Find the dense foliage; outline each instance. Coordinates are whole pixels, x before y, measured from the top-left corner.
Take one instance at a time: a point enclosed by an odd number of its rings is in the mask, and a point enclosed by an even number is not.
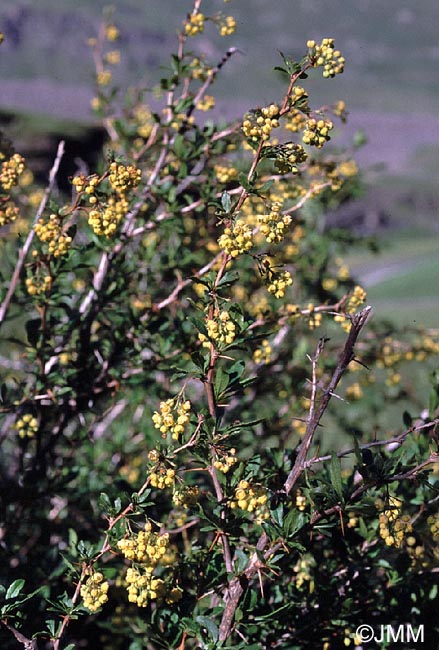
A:
[[[112,68],[119,62],[118,29],[109,13],[98,36],[90,42],[96,65],[97,94],[92,104],[109,135],[99,169],[80,169],[71,180],[72,197],[61,196],[55,182],[64,147],[61,142],[46,189],[36,188],[25,160],[2,135],[0,185],[1,265],[1,534],[2,552],[0,633],[2,648],[101,648],[105,650],[243,648],[323,649],[377,647],[357,626],[408,626],[416,632],[437,608],[438,515],[437,510],[439,376],[433,372],[439,350],[437,332],[407,331],[403,335],[371,316],[364,289],[353,280],[342,255],[361,244],[353,233],[327,224],[326,213],[358,192],[362,181],[353,158],[328,144],[337,123],[347,120],[344,101],[314,109],[305,86],[308,74],[331,80],[343,71],[345,60],[331,38],[308,41],[301,60],[282,54],[278,71],[285,79],[284,97],[249,111],[238,124],[224,124],[205,116],[216,105],[210,90],[223,66],[233,64],[233,47],[215,64],[196,51],[197,36],[213,28],[228,39],[236,27],[232,16],[204,14],[198,0],[182,25],[169,70],[147,103],[144,88],[131,89],[123,99],[112,85]],[[430,622],[423,631],[426,643],[436,643],[439,629]]]

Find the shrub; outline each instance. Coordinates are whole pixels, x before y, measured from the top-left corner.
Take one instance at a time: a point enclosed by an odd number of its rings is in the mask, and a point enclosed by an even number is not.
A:
[[[400,335],[391,325],[371,319],[364,289],[355,282],[342,258],[344,252],[361,244],[353,233],[328,226],[327,209],[357,194],[362,180],[353,159],[328,147],[336,120],[346,121],[345,102],[313,109],[305,84],[308,74],[322,74],[328,81],[343,71],[345,61],[331,38],[308,42],[301,60],[284,55],[278,69],[285,79],[284,98],[250,110],[239,123],[224,124],[204,116],[215,104],[210,88],[235,53],[233,46],[216,65],[190,51],[193,37],[211,28],[228,38],[236,28],[232,16],[203,14],[198,0],[182,24],[168,74],[160,81],[162,108],[152,109],[142,88],[130,90],[122,103],[110,80],[121,55],[114,47],[119,31],[109,14],[98,38],[90,40],[96,63],[97,95],[92,103],[109,136],[100,167],[73,176],[71,201],[56,190],[56,177],[64,146],[61,142],[45,191],[35,186],[23,157],[1,138],[2,303],[1,471],[2,491],[2,648],[179,648],[360,648],[368,624],[379,635],[380,626],[405,625],[412,633],[438,605],[434,573],[438,557],[437,473],[438,377],[433,373],[430,398],[416,392],[415,383],[439,351],[436,333],[415,330]],[[383,407],[399,414],[390,424]],[[437,626],[421,632],[436,640]]]

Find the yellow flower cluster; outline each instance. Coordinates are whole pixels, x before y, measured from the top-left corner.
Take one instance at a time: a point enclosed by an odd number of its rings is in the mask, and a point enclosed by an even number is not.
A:
[[[85,607],[92,612],[95,612],[100,609],[102,605],[108,601],[108,594],[109,585],[108,581],[104,581],[104,575],[100,572],[94,572],[86,581],[85,583],[81,585],[80,594],[83,600],[84,607]]]
[[[291,424],[292,429],[298,436],[302,437],[305,435],[307,427],[307,420],[304,414],[309,411],[310,405],[310,401],[309,397],[302,396],[296,404],[296,408],[294,409],[297,414],[292,417]],[[285,391],[285,395],[282,395],[283,398],[288,396]]]
[[[128,560],[142,563],[149,572],[151,573],[166,552],[169,544],[169,533],[161,534],[153,532],[151,523],[147,522],[142,530],[136,534],[132,534],[130,537],[121,539],[117,543],[117,547]]]
[[[202,342],[203,346],[209,348],[211,342],[217,345],[229,345],[234,341],[236,333],[236,327],[229,314],[226,310],[223,310],[216,314],[214,318],[206,320],[207,335],[199,332],[198,339]]]
[[[305,162],[308,156],[304,149],[301,145],[292,143],[286,143],[285,145],[279,146],[275,163],[275,166],[281,174],[291,173],[297,174],[299,171],[298,164]]]
[[[320,149],[330,138],[329,132],[333,129],[333,124],[330,120],[320,119],[318,120],[311,118],[306,120],[305,129],[303,133],[302,139],[305,144],[315,146]]]
[[[309,50],[308,56],[310,62],[313,67],[323,66],[323,77],[326,78],[333,77],[337,74],[341,74],[344,70],[345,58],[341,55],[340,51],[334,49],[334,38],[324,38],[320,44],[317,44],[314,40],[310,40],[306,43]]]
[[[213,69],[201,58],[195,57],[190,64],[190,69],[192,78],[201,81],[205,81]]]
[[[153,121],[152,114],[148,107],[143,105],[138,105],[134,111],[133,117],[137,126],[137,134],[142,138],[146,139],[150,136],[152,129],[153,125]]]
[[[22,415],[15,423],[14,427],[17,431],[20,438],[34,438],[38,430],[38,421],[36,417],[29,413]]]
[[[194,123],[195,119],[193,115],[188,117],[186,113],[181,112],[174,114],[173,119],[170,123],[170,126],[177,131],[189,125]]]
[[[72,178],[72,184],[75,188],[78,194],[84,192],[89,195],[94,195],[95,190],[97,186],[101,180],[97,175],[91,175],[87,177],[81,174]],[[94,202],[98,200],[94,197],[96,199]]]
[[[434,513],[436,514],[431,515],[427,518],[427,522],[430,528],[430,531],[435,541],[439,539],[439,513]]]
[[[231,35],[235,32],[236,26],[236,22],[233,16],[228,16],[220,23],[220,27],[219,32],[221,36],[226,36]]]
[[[246,480],[241,480],[238,484],[235,490],[234,500],[231,501],[230,506],[232,509],[239,508],[250,513],[254,513],[256,522],[259,523],[269,518],[268,497],[266,489],[262,486],[258,485],[252,485]]]
[[[298,510],[303,512],[306,508],[307,503],[306,502],[306,497],[299,491],[297,491],[295,499],[295,504]]]
[[[284,297],[287,287],[293,285],[293,280],[291,275],[289,271],[285,271],[278,273],[270,273],[269,278],[266,285],[268,292],[272,294],[276,298],[280,298]]]
[[[141,170],[133,165],[126,166],[120,163],[111,162],[108,173],[108,180],[115,195],[109,197],[107,201],[101,200],[96,193],[98,188],[107,175],[100,177],[94,174],[87,177],[80,175],[73,178],[72,183],[80,198],[83,193],[87,198],[92,207],[88,214],[88,221],[95,234],[110,237],[114,236],[118,226],[128,212],[129,204],[126,194],[138,186],[141,179]]]
[[[272,104],[266,107],[252,111],[245,116],[242,127],[245,136],[254,142],[258,142],[261,138],[265,142],[269,139],[272,129],[279,127],[279,106]]]
[[[256,349],[253,354],[253,361],[258,364],[260,363],[269,364],[271,360],[272,349],[270,344],[268,340],[264,339],[261,343],[261,346]]]
[[[19,178],[23,173],[25,169],[25,159],[19,154],[15,152],[9,159],[2,162],[0,174],[0,185],[4,191],[9,191],[13,186],[17,185]]]
[[[365,302],[367,295],[366,291],[360,286],[356,285],[351,296],[349,298],[346,305],[345,310],[345,314],[352,314],[356,312],[361,306]],[[338,314],[334,317],[334,321],[341,324],[342,328],[346,331],[350,331],[351,324],[348,318],[343,314]]]
[[[218,458],[213,462],[213,466],[218,470],[225,474],[238,462],[238,458],[236,456],[236,448],[231,448],[227,453],[223,453],[221,457]]]
[[[52,279],[50,275],[43,275],[38,274],[33,276],[26,278],[25,283],[27,292],[31,296],[41,295],[46,293],[46,292],[50,291],[52,284]]]
[[[424,567],[428,566],[428,563],[424,560],[425,553],[425,549],[423,545],[419,543],[414,535],[408,535],[405,540],[405,547],[408,554],[412,560],[412,566],[419,564]]]
[[[70,249],[72,241],[72,237],[63,233],[62,221],[58,214],[51,214],[47,222],[42,218],[34,225],[34,230],[38,238],[44,243],[48,244],[48,253],[55,257],[59,257],[68,253]]]
[[[331,189],[335,191],[339,190],[347,179],[357,175],[358,173],[358,168],[354,160],[347,160],[341,162],[332,169],[327,171],[327,180],[331,181]]]
[[[169,604],[177,602],[182,596],[181,590],[176,587],[169,589],[163,580],[152,575],[155,568],[159,563],[163,564],[167,555],[174,561],[175,557],[169,547],[169,534],[152,533],[152,524],[148,521],[145,525],[144,530],[121,540],[117,544],[118,548],[126,558],[141,565],[127,568],[126,581],[128,588],[128,601],[144,608],[150,600],[155,600],[159,604],[165,600]]]
[[[204,27],[205,17],[201,12],[199,12],[190,15],[188,21],[184,22],[184,30],[187,36],[191,36],[192,37],[204,31]]]
[[[179,486],[174,492],[172,498],[173,502],[175,506],[184,508],[186,509],[196,504],[198,500],[199,494],[199,488],[196,486]]]
[[[308,589],[311,594],[314,590],[314,580],[312,576],[312,570],[315,565],[315,560],[313,556],[309,554],[303,554],[294,567],[294,571],[296,572],[296,581],[295,583],[297,588],[300,589],[306,584],[308,585]]]
[[[423,336],[421,339],[413,341],[409,346],[403,347],[400,341],[395,341],[390,337],[386,337],[380,350],[380,357],[377,361],[377,367],[391,369],[397,364],[402,361],[410,361],[414,360],[420,362],[424,361],[430,354],[439,354],[439,342],[434,340],[431,336]]]
[[[237,219],[231,226],[227,226],[224,230],[224,233],[218,238],[218,246],[229,255],[234,258],[241,254],[249,251],[253,245],[253,234],[252,229],[246,222],[241,219]]]
[[[167,468],[162,465],[158,465],[149,475],[150,481],[150,485],[158,489],[164,489],[168,487],[173,487],[175,482],[175,470],[171,468]]]
[[[215,165],[214,169],[217,180],[221,183],[226,183],[236,178],[238,174],[237,168],[233,167],[228,167],[221,165]]]
[[[117,65],[119,64],[121,59],[120,52],[119,50],[114,50],[107,52],[104,57],[105,62],[111,65]]]
[[[0,227],[4,226],[11,223],[15,221],[19,215],[19,208],[11,201],[6,201],[0,208]]]
[[[300,132],[300,131],[304,130],[307,121],[307,117],[300,110],[296,109],[292,109],[288,114],[287,119],[285,123],[285,128],[290,131],[296,133]]]
[[[126,166],[120,163],[112,162],[109,169],[109,181],[113,189],[119,194],[123,194],[137,187],[141,180],[142,173],[140,169],[133,165]]]
[[[352,314],[356,312],[361,305],[365,302],[367,295],[366,291],[360,286],[356,285],[351,296],[348,301],[346,308],[347,313]]]
[[[346,104],[343,100],[339,100],[332,106],[332,110],[334,114],[335,115],[342,119],[342,121],[346,119],[347,113],[346,108]]]
[[[400,515],[401,511],[402,501],[395,497],[390,497],[387,508],[386,508],[379,499],[376,504],[379,509],[384,508],[379,515],[379,532],[381,537],[385,542],[387,546],[401,547],[405,537],[409,533],[413,531],[409,515]]]
[[[258,215],[258,222],[260,231],[264,236],[268,244],[269,243],[280,243],[284,238],[286,229],[291,222],[292,221],[291,216],[287,215],[282,216],[281,211],[281,204],[276,202],[272,204],[269,214]]]
[[[170,432],[174,440],[178,440],[184,432],[185,427],[188,423],[190,414],[191,404],[189,400],[175,402],[172,398],[160,403],[160,411],[154,412],[152,418],[155,428],[159,429],[163,438]]]
[[[106,86],[110,84],[112,79],[112,72],[109,70],[104,70],[96,74],[96,83],[100,86]]]
[[[355,512],[349,512],[348,515],[348,519],[347,526],[350,528],[355,528],[357,527],[359,523],[359,519]]]
[[[105,37],[109,42],[113,42],[117,40],[119,37],[119,29],[113,24],[107,24],[105,28]]]
[[[128,208],[128,202],[125,197],[118,198],[110,197],[107,204],[103,204],[99,206],[99,209],[92,209],[89,213],[88,222],[96,235],[103,235],[111,238],[115,233],[119,224],[127,214]]]
[[[357,400],[361,399],[363,395],[363,391],[360,384],[357,382],[355,382],[346,388],[346,398],[352,400]]]
[[[349,279],[350,275],[350,269],[348,265],[344,263],[342,259],[337,257],[335,260],[335,263],[337,267],[337,278],[341,281],[345,281]]]
[[[308,313],[307,315],[308,319],[308,326],[311,331],[321,326],[322,321],[322,316],[321,312],[316,312],[315,307],[313,303],[308,303],[307,307]]]
[[[128,587],[128,601],[135,604],[139,607],[146,607],[149,601],[153,600],[160,604],[164,601],[169,604],[177,602],[182,598],[182,589],[175,587],[169,589],[163,580],[152,576],[148,570],[143,571],[139,568],[131,567],[127,569],[126,580]]]
[[[303,87],[299,86],[294,86],[291,94],[289,99],[290,101],[290,106],[292,107],[299,103],[302,108],[306,106],[308,98],[308,94]]]
[[[343,646],[348,647],[353,646],[353,650],[357,650],[362,645],[362,639],[357,635],[355,631],[350,628],[345,628],[344,631]],[[328,642],[328,645],[325,644],[323,647],[323,650],[330,647]]]
[[[207,111],[213,109],[215,106],[215,98],[210,95],[206,95],[196,103],[196,108],[199,110],[203,111]]]

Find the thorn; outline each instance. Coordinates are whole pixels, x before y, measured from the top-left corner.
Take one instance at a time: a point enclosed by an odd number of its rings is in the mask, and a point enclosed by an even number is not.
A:
[[[354,358],[353,356],[352,361],[357,363],[369,371],[370,371],[370,369],[366,364],[355,357]]]

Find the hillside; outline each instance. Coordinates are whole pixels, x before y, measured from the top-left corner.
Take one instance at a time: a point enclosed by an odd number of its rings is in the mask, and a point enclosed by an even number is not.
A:
[[[204,0],[205,12],[220,9],[237,17],[238,28],[235,35],[222,40],[209,25],[202,38],[194,40],[194,48],[198,47],[213,61],[219,60],[227,47],[236,46],[240,50],[224,68],[216,90],[217,113],[226,118],[239,118],[250,106],[271,101],[279,95],[282,86],[271,70],[280,63],[278,49],[300,57],[306,39],[333,35],[347,60],[346,73],[332,82],[310,78],[314,97],[346,100],[350,112],[348,125],[334,142],[347,144],[359,128],[367,134],[367,144],[355,156],[364,169],[381,165],[380,171],[368,175],[371,190],[364,200],[378,215],[378,223],[386,223],[391,230],[409,229],[413,233],[437,232],[437,172],[439,168],[439,132],[434,127],[439,109],[439,88],[437,84],[439,4],[434,0],[423,0],[421,9],[410,0],[388,0],[384,3],[367,0],[350,0],[347,8],[346,0],[281,0],[268,4],[263,0],[235,0],[226,5],[216,0]],[[12,134],[25,135],[40,158],[51,158],[55,140],[67,132],[85,142],[78,127],[94,125],[89,103],[93,93],[93,67],[87,39],[97,33],[106,1],[100,0],[38,0],[17,0],[0,11],[0,27],[6,37],[0,52],[0,111],[7,112]],[[121,33],[119,46],[124,56],[116,77],[122,88],[140,82],[151,89],[159,79],[176,45],[175,34],[185,11],[193,5],[189,0],[177,2],[181,12],[176,10],[176,0],[119,0],[114,2],[116,22]],[[35,140],[34,135],[48,132],[54,133],[53,141]],[[377,261],[368,261],[371,273]],[[364,212],[364,201],[358,209]],[[347,221],[356,215],[350,212]]]

